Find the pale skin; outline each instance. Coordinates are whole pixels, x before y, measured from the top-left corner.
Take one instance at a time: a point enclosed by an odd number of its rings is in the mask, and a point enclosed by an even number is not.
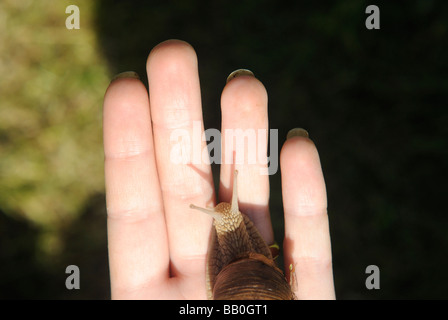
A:
[[[175,164],[170,161],[170,133],[177,128],[192,130],[194,121],[202,121],[201,97],[196,54],[190,44],[177,40],[169,40],[158,45],[150,53],[147,62],[149,94],[140,80],[132,77],[122,77],[112,81],[105,94],[103,116],[109,259],[112,299],[206,299],[205,271],[207,251],[212,218],[190,208],[191,203],[203,207],[214,207],[217,203],[209,164]],[[298,299],[335,299],[327,209],[326,189],[317,149],[309,138],[294,136],[282,145],[280,160],[285,225],[284,254],[286,266],[294,265],[297,282],[295,294]],[[274,241],[268,204],[269,194],[269,176],[260,174],[260,170],[265,164],[225,164],[221,164],[219,202],[231,200],[233,170],[238,170],[238,191],[239,209],[251,218],[266,242],[271,245]],[[255,77],[244,75],[230,80],[224,87],[221,100],[222,124],[220,131],[232,128],[268,129],[266,88]]]

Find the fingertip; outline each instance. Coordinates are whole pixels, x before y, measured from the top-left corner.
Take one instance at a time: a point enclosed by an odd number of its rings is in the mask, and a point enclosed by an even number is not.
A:
[[[121,77],[117,78],[115,77],[111,82],[106,90],[103,103],[103,121],[107,121],[108,117],[117,115],[119,116],[125,113],[134,112],[130,106],[137,106],[141,105],[147,108],[148,106],[148,96],[145,85],[137,78],[133,77]]]
[[[192,121],[202,121],[201,93],[196,52],[191,45],[184,41],[178,40],[168,40],[159,44],[152,49],[147,60],[147,72],[152,119],[155,126],[166,128],[172,128],[182,126]]]
[[[267,91],[262,82],[253,76],[249,75],[241,75],[230,80],[224,87],[221,97],[221,107],[226,108],[226,112],[223,111],[223,116],[226,114],[233,116],[237,115],[241,118],[256,114],[262,109],[264,110],[263,115],[267,110],[268,98]]]
[[[119,77],[112,81],[106,91],[103,104],[103,129],[104,151],[106,156],[119,154],[128,152],[138,144],[141,148],[147,148],[147,138],[151,134],[148,94],[144,85],[139,79],[132,77]],[[129,143],[124,143],[124,141],[138,141],[132,145]]]
[[[129,98],[129,94],[135,94],[137,90],[140,95],[143,91],[145,95],[147,95],[145,86],[141,81],[137,73],[132,71],[129,71],[118,74],[113,77],[106,90],[104,104],[106,104],[109,100],[113,99],[114,100],[119,99],[124,100]]]
[[[297,165],[297,161],[314,161],[319,158],[318,152],[316,147],[314,143],[310,138],[303,136],[292,136],[285,141],[281,149],[280,154],[280,160],[282,164],[289,167]]]
[[[295,136],[287,140],[282,147],[280,155],[280,161],[282,184],[282,190],[284,190],[284,201],[285,211],[295,215],[300,215],[317,214],[326,210],[327,201],[326,194],[326,189],[318,151],[312,140],[308,138]]]
[[[194,49],[189,43],[182,40],[174,39],[170,39],[160,43],[153,48],[150,52],[147,59],[147,70],[149,75],[151,69],[156,65],[161,65],[165,72],[177,71],[186,59],[188,64],[192,63],[197,66],[197,57],[196,53]]]

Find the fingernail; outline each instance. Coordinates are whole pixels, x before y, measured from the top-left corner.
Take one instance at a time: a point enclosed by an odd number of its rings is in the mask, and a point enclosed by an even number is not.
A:
[[[140,79],[139,75],[136,72],[132,71],[127,71],[118,74],[113,77],[111,81],[112,83],[115,80],[123,78],[129,78]]]
[[[305,129],[301,128],[294,128],[289,131],[287,135],[287,139],[289,139],[293,137],[302,137],[309,138],[309,134]]]
[[[254,73],[247,69],[240,69],[233,71],[227,78],[226,83],[227,83],[233,79],[240,76],[250,76],[254,77]]]

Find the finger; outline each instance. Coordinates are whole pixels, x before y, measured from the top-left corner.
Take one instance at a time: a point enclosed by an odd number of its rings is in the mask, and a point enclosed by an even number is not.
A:
[[[154,156],[149,109],[148,95],[144,86],[139,80],[131,78],[122,78],[113,81],[106,92],[104,102],[103,117],[106,193],[108,220],[108,236],[109,258],[112,293],[112,298],[120,298],[143,287],[168,278],[168,252],[166,231],[163,213],[163,208]]]
[[[160,177],[160,184],[162,190],[169,238],[172,274],[179,277],[200,277],[202,282],[205,269],[205,261],[212,219],[206,215],[189,208],[190,203],[200,206],[214,206],[214,195],[212,177],[210,165],[202,161],[201,156],[202,151],[207,149],[205,141],[202,141],[203,129],[200,89],[196,54],[193,48],[185,42],[174,40],[169,40],[158,45],[151,52],[148,58],[147,67],[150,97],[151,113],[153,123],[157,165]],[[179,150],[184,150],[183,155],[191,155],[188,164],[182,163],[177,163],[180,159],[175,156]]]
[[[284,209],[285,213],[285,240],[284,245],[286,266],[294,264],[297,281],[297,289],[296,294],[299,299],[335,299],[332,270],[331,247],[327,211],[327,202],[325,184],[317,150],[310,139],[303,137],[292,137],[286,141],[281,151],[280,159]]]
[[[273,243],[273,234],[269,212],[269,177],[267,173],[267,145],[268,127],[267,104],[267,94],[263,84],[251,75],[243,75],[232,79],[224,88],[221,99],[222,117],[222,157],[220,177],[220,188],[219,195],[220,201],[230,202],[232,193],[233,171],[238,169],[238,198],[240,211],[248,215],[254,223],[267,243]]]

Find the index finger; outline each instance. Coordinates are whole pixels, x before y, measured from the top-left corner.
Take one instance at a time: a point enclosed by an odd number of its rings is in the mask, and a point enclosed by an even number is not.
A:
[[[162,200],[154,157],[148,95],[144,86],[138,79],[128,77],[113,80],[105,94],[103,116],[106,194],[108,221],[108,243],[112,298],[129,298],[131,294],[137,294],[139,290],[150,284],[168,279],[168,254],[167,239]]]

